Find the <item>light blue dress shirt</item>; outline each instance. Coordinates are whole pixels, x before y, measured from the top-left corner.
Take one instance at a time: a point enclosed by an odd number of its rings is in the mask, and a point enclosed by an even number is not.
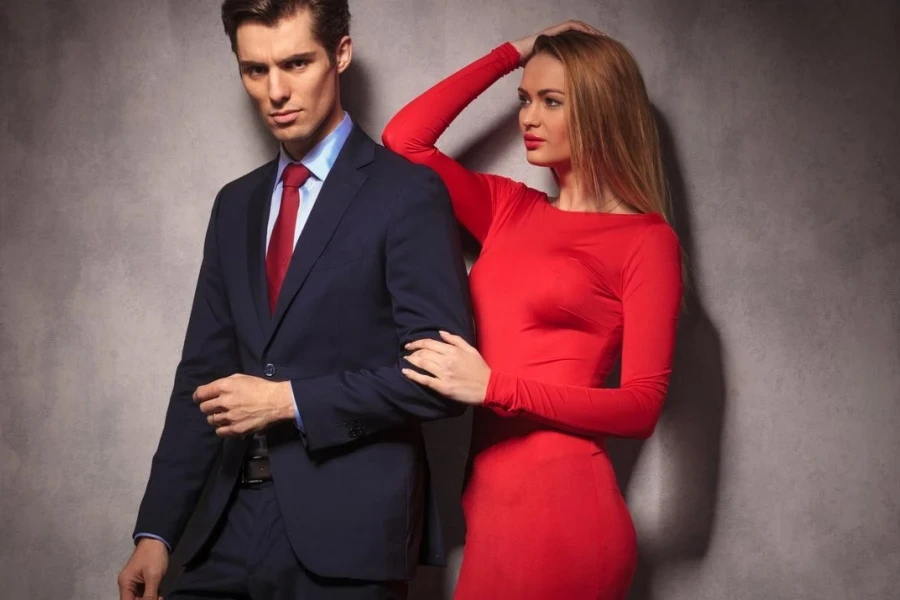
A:
[[[327,176],[330,172],[353,127],[349,114],[345,113],[339,126],[309,152],[300,162],[310,171],[311,175],[300,189],[301,200],[294,232],[294,246],[295,246],[314,206]],[[280,154],[275,186],[272,195],[267,228],[266,246],[268,250],[271,235],[280,211],[283,186],[282,176],[285,168],[294,161],[282,147]],[[303,430],[303,423],[297,407],[296,399],[294,399],[296,426]]]
[[[325,181],[353,128],[353,123],[346,111],[339,126],[318,144],[299,161],[310,171],[311,175],[300,189],[301,200],[294,232],[294,246],[295,246],[315,204]],[[272,195],[266,234],[266,248],[268,248],[271,235],[280,211],[283,187],[282,176],[286,167],[294,161],[282,146],[280,152],[276,180]],[[148,537],[160,540],[172,551],[172,546],[160,536],[148,533],[137,533],[134,539]],[[294,398],[296,426],[303,430],[303,423]]]

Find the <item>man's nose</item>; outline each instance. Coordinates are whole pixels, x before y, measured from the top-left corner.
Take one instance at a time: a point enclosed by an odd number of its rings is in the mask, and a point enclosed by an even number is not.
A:
[[[290,90],[285,79],[277,71],[273,70],[270,74],[268,82],[268,91],[270,100],[273,104],[278,105],[282,104],[288,100],[290,96]]]

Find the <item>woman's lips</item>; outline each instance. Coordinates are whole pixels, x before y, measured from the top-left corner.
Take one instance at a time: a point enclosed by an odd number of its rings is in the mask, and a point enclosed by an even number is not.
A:
[[[534,150],[541,146],[540,145],[544,143],[544,140],[535,136],[530,136],[526,135],[524,138],[524,142],[527,150]]]

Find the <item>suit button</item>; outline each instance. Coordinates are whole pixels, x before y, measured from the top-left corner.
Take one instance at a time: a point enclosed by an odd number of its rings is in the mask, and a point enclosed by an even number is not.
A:
[[[272,364],[270,363],[265,365],[264,370],[264,374],[268,377],[272,377],[274,376],[276,372],[276,367]]]
[[[357,439],[365,435],[365,430],[361,423],[357,421],[349,424],[349,429],[348,433],[350,438]]]

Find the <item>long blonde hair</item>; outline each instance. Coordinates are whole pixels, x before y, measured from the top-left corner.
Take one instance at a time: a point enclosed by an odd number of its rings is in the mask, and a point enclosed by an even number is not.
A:
[[[540,35],[534,44],[533,55],[547,54],[562,62],[566,73],[566,106],[573,170],[587,193],[600,199],[604,183],[614,195],[642,213],[657,213],[671,223],[667,186],[661,157],[658,130],[644,82],[636,61],[623,44],[611,38],[574,31],[567,31],[552,36]]]

